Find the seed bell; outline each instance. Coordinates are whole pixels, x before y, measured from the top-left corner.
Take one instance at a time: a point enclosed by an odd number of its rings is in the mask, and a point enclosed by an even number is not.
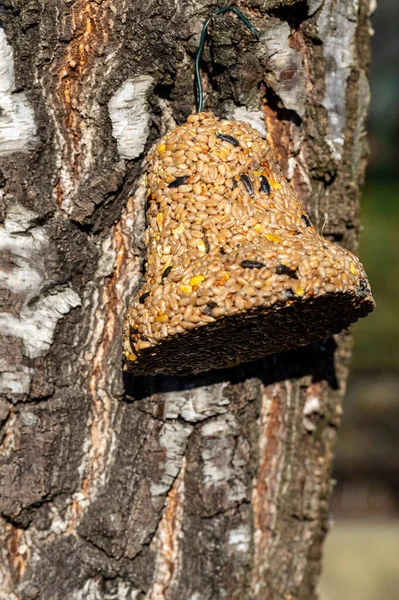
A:
[[[212,113],[200,112],[187,118],[187,122],[169,132],[149,153],[147,174],[148,192],[145,283],[128,310],[124,325],[124,353],[126,368],[134,374],[181,374],[194,373],[253,360],[269,354],[299,347],[340,331],[370,312],[375,306],[364,269],[358,259],[347,250],[325,239],[316,231],[281,172],[271,149],[261,134],[247,123],[216,118]]]

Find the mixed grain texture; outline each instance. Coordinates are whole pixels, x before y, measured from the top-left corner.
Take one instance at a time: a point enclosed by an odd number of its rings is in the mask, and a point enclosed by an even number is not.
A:
[[[351,252],[325,239],[317,233],[280,170],[268,143],[256,129],[243,122],[216,118],[211,112],[189,115],[185,124],[172,130],[151,151],[148,160],[147,183],[146,282],[129,309],[124,326],[124,349],[128,369],[134,374],[186,374],[234,365],[273,353],[297,348],[339,332],[373,309],[374,303],[363,267]]]
[[[0,85],[1,290],[0,295],[0,600],[314,600],[321,563],[321,546],[329,524],[330,469],[337,428],[340,422],[351,344],[347,333],[302,348],[232,368],[186,377],[135,377],[122,371],[121,342],[123,317],[143,283],[145,217],[144,157],[167,132],[186,122],[193,109],[193,62],[203,21],[222,2],[109,0],[5,0],[0,7],[2,23]],[[365,0],[252,0],[239,3],[263,35],[259,43],[231,15],[221,16],[212,26],[202,66],[207,111],[267,129],[267,141],[316,231],[356,253],[360,188],[365,166],[364,128],[368,104],[369,3]]]

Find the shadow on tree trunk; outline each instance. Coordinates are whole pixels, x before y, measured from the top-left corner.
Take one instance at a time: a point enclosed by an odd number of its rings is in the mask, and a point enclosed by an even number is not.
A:
[[[154,395],[180,391],[223,383],[238,384],[250,379],[258,378],[264,386],[279,382],[310,376],[312,383],[326,381],[331,389],[338,390],[339,384],[335,370],[335,353],[337,346],[333,338],[328,338],[297,350],[280,353],[249,363],[226,369],[221,369],[195,375],[185,376],[134,376],[127,372],[123,374],[125,395],[123,399],[127,402],[138,401]]]

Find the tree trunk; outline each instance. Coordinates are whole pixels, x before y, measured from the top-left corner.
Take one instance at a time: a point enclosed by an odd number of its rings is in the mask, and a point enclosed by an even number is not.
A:
[[[125,308],[140,284],[143,255],[144,202],[143,157],[153,143],[170,128],[184,121],[193,108],[193,59],[203,21],[217,6],[209,1],[41,0],[3,0],[0,6],[4,30],[0,30],[0,184],[2,189],[1,272],[0,422],[1,600],[127,599],[132,600],[313,599],[320,570],[322,541],[328,528],[331,462],[352,344],[347,333],[300,350],[270,357],[252,364],[191,377],[133,378],[121,370],[121,326]],[[275,148],[284,171],[319,230],[328,238],[356,250],[359,190],[365,167],[365,120],[368,108],[369,0],[245,0],[239,5],[264,34],[258,43],[231,14],[215,20],[204,57],[205,108],[266,127],[269,142]]]

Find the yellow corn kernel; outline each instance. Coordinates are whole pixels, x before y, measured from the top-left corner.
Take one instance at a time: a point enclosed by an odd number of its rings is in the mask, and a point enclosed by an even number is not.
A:
[[[181,284],[180,289],[183,293],[191,294],[193,290],[191,285],[182,285]]]
[[[256,231],[260,233],[262,230],[262,225],[258,223],[259,224],[257,224],[252,228]]]
[[[272,179],[269,179],[269,183],[272,188],[279,190],[277,189],[281,189],[281,184],[277,182]]]
[[[255,170],[254,172],[253,170],[253,174],[256,176],[261,176],[263,172],[264,171],[259,171]]]
[[[357,273],[356,267],[355,266],[353,262],[351,262],[350,265],[350,272],[354,275],[358,274]]]
[[[190,286],[199,286],[205,278],[205,276],[203,275],[199,275],[192,277],[190,280]]]
[[[162,313],[159,313],[157,317],[157,321],[160,323],[167,323],[169,319],[167,315]]]
[[[281,243],[281,238],[273,234],[269,233],[267,233],[266,236],[267,239],[272,242]]]
[[[133,353],[126,352],[125,355],[125,356],[127,360],[132,362],[136,360],[137,360],[137,356]]]
[[[157,148],[158,152],[161,153],[165,152],[166,150],[166,145],[164,144],[160,144]]]
[[[298,287],[295,291],[295,295],[299,297],[303,297],[305,293],[304,289],[302,287]]]
[[[200,251],[205,253],[206,252],[206,248],[205,243],[201,240],[199,240],[197,244],[197,247]]]
[[[163,220],[164,222],[164,217],[163,213],[158,213],[156,217],[157,222],[159,230],[160,231],[162,230]]]

